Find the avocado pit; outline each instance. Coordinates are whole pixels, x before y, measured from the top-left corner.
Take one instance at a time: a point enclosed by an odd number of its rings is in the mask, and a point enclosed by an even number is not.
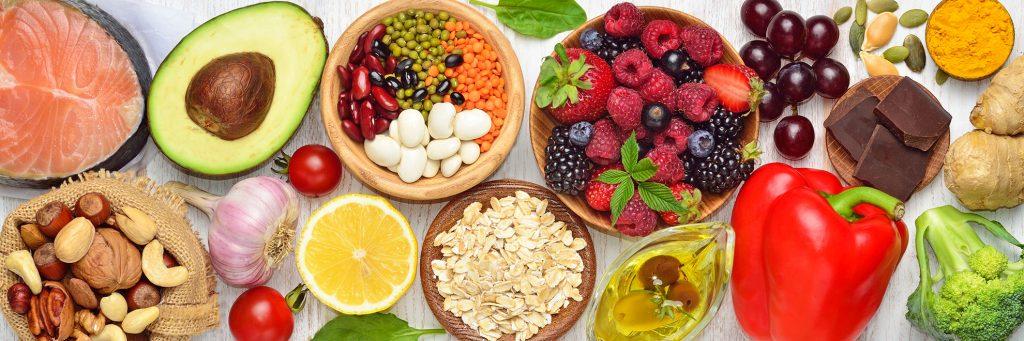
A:
[[[276,74],[273,60],[265,55],[254,52],[243,52],[221,56],[204,65],[195,75],[189,84],[185,97],[187,113],[191,120],[208,132],[225,140],[234,140],[248,135],[258,128],[267,115],[274,96]]]

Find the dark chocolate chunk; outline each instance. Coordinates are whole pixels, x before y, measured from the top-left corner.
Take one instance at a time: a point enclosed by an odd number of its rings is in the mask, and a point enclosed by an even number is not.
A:
[[[862,155],[852,176],[868,185],[878,189],[904,201],[908,200],[923,179],[929,161],[930,153],[912,148],[905,145],[887,129],[877,124]]]
[[[924,151],[931,149],[935,142],[948,132],[951,116],[942,106],[923,86],[909,78],[904,77],[876,108],[875,112],[880,122],[894,134],[905,145]]]
[[[878,98],[864,90],[864,94],[854,94],[844,106],[835,108],[825,122],[825,126],[828,131],[835,139],[855,160],[860,158],[869,139],[877,123],[877,119],[874,113],[874,109],[879,103]]]

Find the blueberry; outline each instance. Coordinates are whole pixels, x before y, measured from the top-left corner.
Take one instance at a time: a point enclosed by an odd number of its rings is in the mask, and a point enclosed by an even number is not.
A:
[[[684,77],[687,72],[691,70],[690,57],[685,52],[678,50],[670,50],[663,55],[660,62],[661,67],[670,75],[677,79]]]
[[[688,150],[694,157],[701,158],[707,157],[714,150],[715,142],[713,135],[709,132],[704,130],[697,130],[690,135],[687,142],[688,146]]]
[[[604,44],[604,34],[596,30],[591,28],[586,30],[581,34],[580,38],[580,42],[583,48],[592,51],[596,51],[600,49]]]
[[[569,136],[570,141],[574,144],[581,147],[586,146],[589,142],[591,138],[593,131],[593,124],[584,121],[572,125],[570,129]]]
[[[670,121],[672,114],[667,107],[659,103],[652,103],[645,105],[642,111],[642,122],[645,128],[651,132],[658,132],[666,128]]]

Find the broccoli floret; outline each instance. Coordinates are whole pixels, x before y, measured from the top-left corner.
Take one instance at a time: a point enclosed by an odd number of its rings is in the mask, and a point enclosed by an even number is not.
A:
[[[1024,270],[1024,263],[1019,261],[1010,263],[1007,256],[981,240],[969,223],[981,224],[992,234],[1020,248],[1024,247],[998,223],[975,214],[961,212],[950,206],[944,206],[928,210],[916,220],[917,231],[915,243],[921,275],[919,287],[908,299],[907,319],[926,333],[940,340],[1006,340],[1024,320]],[[930,245],[941,269],[941,275],[945,280],[936,294],[925,244]]]

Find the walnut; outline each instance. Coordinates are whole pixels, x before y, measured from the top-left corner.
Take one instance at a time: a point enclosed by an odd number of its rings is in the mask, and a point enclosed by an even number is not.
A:
[[[118,290],[130,288],[138,282],[142,274],[140,250],[118,231],[108,228],[101,228],[97,231],[90,249],[82,259],[72,265],[73,275],[85,281],[93,288],[103,294],[108,294]]]

